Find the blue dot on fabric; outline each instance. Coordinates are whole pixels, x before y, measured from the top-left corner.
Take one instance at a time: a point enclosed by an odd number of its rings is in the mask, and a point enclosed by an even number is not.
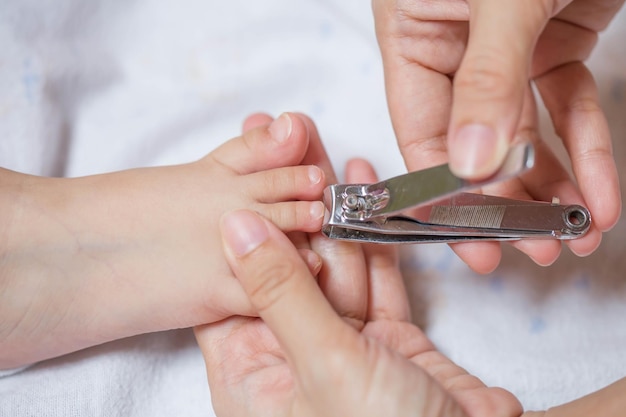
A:
[[[498,275],[494,275],[489,279],[488,284],[490,289],[494,292],[502,292],[504,289],[504,282],[503,277]]]
[[[543,332],[547,326],[546,322],[545,321],[542,317],[533,317],[532,319],[531,317],[530,328],[530,333],[533,334],[537,334]]]
[[[310,114],[314,117],[319,117],[324,114],[325,110],[326,110],[326,106],[324,102],[319,100],[318,100],[311,102],[310,110]]]
[[[415,257],[408,262],[404,260],[403,269],[407,269],[418,272],[422,272],[427,270],[428,268],[428,264],[418,257]]]
[[[454,263],[455,257],[454,253],[450,250],[445,250],[442,256],[439,258],[434,266],[437,271],[444,273],[450,270]]]
[[[577,278],[573,281],[573,284],[575,288],[583,291],[588,291],[590,288],[591,284],[591,280],[589,275],[587,274],[583,274]]]
[[[25,59],[23,63],[22,80],[22,84],[24,88],[24,93],[27,100],[31,103],[35,101],[36,93],[40,80],[39,76],[35,71],[31,62],[29,59]]]
[[[332,24],[328,21],[324,21],[320,24],[319,28],[319,32],[321,37],[324,38],[329,38],[333,36],[334,29]]]

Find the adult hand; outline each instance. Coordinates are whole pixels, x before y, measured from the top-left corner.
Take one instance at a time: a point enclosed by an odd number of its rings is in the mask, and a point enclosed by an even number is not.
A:
[[[489,388],[438,353],[422,332],[409,322],[410,311],[395,253],[392,247],[377,245],[364,246],[366,270],[360,277],[364,284],[355,286],[351,295],[366,302],[362,326],[354,326],[354,316],[347,322],[325,298],[329,293],[321,288],[288,239],[268,221],[253,212],[236,210],[222,218],[222,228],[225,252],[230,265],[262,319],[234,317],[219,323],[196,328],[196,336],[205,357],[214,410],[221,416],[401,416],[519,416],[522,410],[516,399],[501,389]],[[349,183],[375,181],[371,168],[362,162],[353,162],[347,171]],[[336,271],[336,279],[343,280],[345,273],[351,281],[355,275],[344,264],[332,261],[324,267]]]
[[[583,238],[570,243],[571,250],[579,255],[588,255],[599,245],[602,231],[609,230],[617,221],[622,208],[609,130],[598,100],[597,89],[589,72],[583,63],[596,43],[598,32],[604,29],[623,4],[623,0],[467,0],[430,1],[408,0],[372,0],[377,33],[384,64],[388,103],[400,148],[409,169],[414,170],[449,161],[452,170],[460,176],[471,179],[487,177],[500,165],[511,141],[515,139],[532,140],[537,148],[537,166],[514,185],[509,184],[499,189],[512,196],[548,201],[555,195],[567,203],[582,203],[591,210],[594,228]],[[577,186],[538,135],[535,104],[530,81],[534,82],[549,112],[556,131],[568,152]],[[499,261],[499,246],[494,244],[458,245],[455,250],[473,268],[481,272],[492,270]],[[517,245],[539,264],[549,264],[558,257],[560,244],[525,244]]]

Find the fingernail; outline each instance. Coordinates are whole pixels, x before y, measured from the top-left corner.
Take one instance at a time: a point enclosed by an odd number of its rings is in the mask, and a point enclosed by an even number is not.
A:
[[[233,253],[237,256],[243,256],[253,251],[269,238],[268,230],[264,222],[256,213],[245,210],[240,210],[227,213],[222,217],[221,224],[221,229],[223,240]]]
[[[283,113],[270,124],[269,129],[270,134],[273,139],[280,143],[285,142],[289,137],[291,133],[292,127],[292,122],[290,117],[288,113]]]
[[[450,138],[449,147],[449,160],[450,168],[455,175],[465,178],[474,179],[478,179],[486,177],[494,173],[503,161],[506,149],[506,143],[499,139],[494,129],[486,125],[478,124],[469,124],[462,127]]]

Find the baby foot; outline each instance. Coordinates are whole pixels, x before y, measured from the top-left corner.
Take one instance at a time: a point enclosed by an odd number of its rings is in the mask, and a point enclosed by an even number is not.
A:
[[[307,152],[309,141],[308,121],[295,114],[284,114],[269,124],[258,124],[196,162],[174,166],[137,169],[74,179],[52,179],[32,177],[10,172],[2,172],[3,194],[11,209],[0,225],[4,237],[0,251],[0,367],[7,368],[59,355],[111,340],[141,333],[184,327],[221,320],[232,315],[252,314],[251,306],[223,257],[218,224],[223,213],[239,208],[254,209],[285,231],[315,231],[320,230],[324,209],[320,198],[326,181],[323,170],[315,166],[299,165]]]

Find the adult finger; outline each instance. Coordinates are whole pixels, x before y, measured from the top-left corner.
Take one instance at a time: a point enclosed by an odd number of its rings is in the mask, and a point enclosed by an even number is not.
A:
[[[527,200],[552,201],[552,197],[559,196],[560,187],[573,187],[570,176],[558,161],[546,143],[540,139],[538,113],[534,93],[529,82],[526,90],[524,103],[515,140],[522,142],[530,142],[534,144],[535,162],[532,170],[514,179],[484,187],[483,191],[487,194],[498,195],[514,199]],[[527,255],[537,264],[546,266],[552,264],[558,257],[561,251],[561,241],[549,239],[547,240],[521,240],[510,243],[515,247]]]
[[[530,2],[515,0],[470,0],[470,30],[467,50],[454,80],[452,109],[448,141],[450,168],[459,176],[471,179],[481,179],[489,176],[501,165],[516,130],[523,104],[525,90],[528,80],[533,51],[539,35],[552,13],[552,1],[540,0]]]
[[[366,264],[367,265],[369,302],[367,314],[367,321],[371,321],[383,319],[409,321],[411,316],[409,303],[401,271],[400,272],[397,246],[370,244],[363,246]],[[373,183],[377,181],[377,176],[372,166],[367,161],[360,159],[349,160],[346,169],[346,183]]]
[[[362,328],[366,319],[368,295],[367,270],[361,245],[353,242],[341,241],[328,239],[320,233],[310,235],[309,240],[312,249],[322,257],[323,261],[318,278],[319,285],[326,297],[337,313],[357,329]],[[312,120],[304,114],[297,114],[307,127],[309,136],[309,147],[302,163],[310,165],[315,165],[323,169],[328,183],[330,184],[338,182],[335,174],[316,127]]]
[[[608,125],[600,104],[597,89],[592,76],[582,62],[574,62],[551,71],[535,80],[551,117],[557,134],[563,141],[572,163],[572,168],[585,201],[591,212],[594,223],[601,231],[606,231],[615,225],[621,212],[621,199],[618,175],[612,149],[611,137]]]
[[[295,366],[297,375],[306,374],[315,363],[314,359],[329,345],[328,341],[343,339],[347,337],[357,337],[356,333],[339,318],[325,298],[292,243],[275,226],[252,211],[240,210],[225,214],[221,220],[221,227],[224,250],[231,269],[240,282],[261,317],[274,334],[283,348],[288,359]]]
[[[375,28],[383,63],[387,101],[396,137],[407,168],[412,171],[447,162],[446,137],[452,100],[452,83],[449,75],[456,71],[463,55],[467,33],[468,8],[466,2],[427,2],[372,0],[372,7],[375,18]]]

